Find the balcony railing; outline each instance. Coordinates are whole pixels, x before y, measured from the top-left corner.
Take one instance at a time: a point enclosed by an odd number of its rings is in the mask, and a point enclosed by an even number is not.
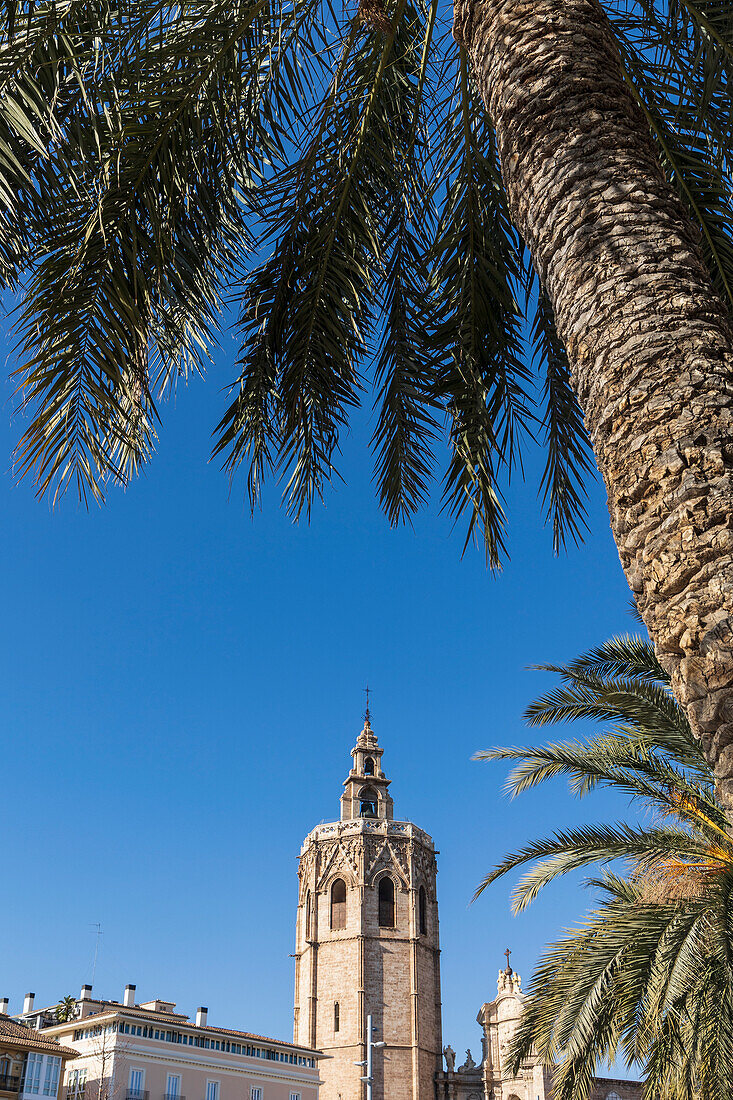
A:
[[[162,1097],[162,1100],[186,1100],[186,1097],[180,1093],[175,1093],[165,1092]]]
[[[126,1100],[149,1100],[149,1093],[150,1092],[138,1089],[126,1089]]]
[[[16,1075],[0,1074],[0,1090],[15,1092],[19,1091],[20,1085],[20,1075]]]

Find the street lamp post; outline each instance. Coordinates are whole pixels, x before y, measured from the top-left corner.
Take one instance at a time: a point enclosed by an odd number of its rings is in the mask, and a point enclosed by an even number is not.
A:
[[[366,1082],[366,1100],[373,1100],[373,1049],[380,1048],[387,1044],[383,1041],[375,1041],[373,1038],[374,1028],[372,1014],[367,1015],[367,1057],[366,1062],[362,1061],[354,1063],[357,1065],[366,1067],[366,1075],[361,1077],[360,1080]]]

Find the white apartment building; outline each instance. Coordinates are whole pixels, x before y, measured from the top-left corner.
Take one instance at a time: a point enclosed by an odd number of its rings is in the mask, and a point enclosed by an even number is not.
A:
[[[53,1017],[53,1009],[41,1009],[26,1016],[24,1020],[78,1053],[66,1074],[59,1100],[318,1100],[320,1051],[228,1028],[209,1026],[207,1008],[198,1008],[195,1021],[177,1012],[175,1003],[159,1000],[135,1004],[135,986],[127,985],[122,1003],[93,999],[90,985],[83,986],[73,1019],[60,1023]]]

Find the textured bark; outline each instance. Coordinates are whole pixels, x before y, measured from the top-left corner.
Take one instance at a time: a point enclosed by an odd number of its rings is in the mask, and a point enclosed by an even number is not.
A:
[[[611,524],[625,572],[661,660],[715,770],[721,797],[733,809],[733,439],[732,329],[701,259],[697,232],[664,177],[644,119],[624,81],[610,27],[596,0],[456,0],[454,34],[467,48],[482,95],[494,121],[511,212],[530,249],[554,307],[559,333],[568,351],[573,379],[608,495]]]

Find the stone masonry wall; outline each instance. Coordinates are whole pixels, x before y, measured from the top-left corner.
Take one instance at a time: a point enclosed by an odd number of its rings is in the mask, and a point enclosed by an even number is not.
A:
[[[428,837],[407,823],[349,821],[318,827],[307,839],[301,852],[299,917],[297,922],[295,1027],[299,1043],[307,1041],[330,1056],[321,1062],[321,1100],[364,1100],[363,1069],[353,1064],[365,1058],[366,1014],[372,1013],[378,1038],[388,1045],[374,1052],[374,1100],[435,1100],[434,1076],[441,1056],[440,995],[437,903],[435,892],[435,855]],[[387,874],[395,884],[396,928],[378,926],[378,883]],[[330,890],[335,878],[343,878],[347,886],[347,918],[345,930],[330,929]],[[427,932],[419,933],[418,886],[425,885],[428,897]],[[305,911],[308,890],[311,895],[311,936],[306,936]],[[334,1033],[333,1003],[339,1002],[340,1029]]]

